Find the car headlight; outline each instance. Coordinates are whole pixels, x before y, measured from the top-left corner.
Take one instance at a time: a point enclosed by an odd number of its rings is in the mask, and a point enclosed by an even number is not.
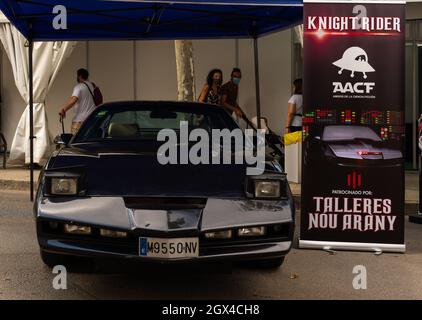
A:
[[[257,227],[249,227],[239,228],[238,231],[238,236],[241,237],[245,237],[262,236],[266,234],[266,227],[264,226],[259,226]]]
[[[86,182],[84,168],[80,167],[75,168],[67,169],[70,171],[58,171],[51,169],[45,170],[44,175],[41,180],[44,184],[43,190],[44,196],[82,196],[86,195]]]
[[[255,189],[254,187],[255,192],[254,193],[256,198],[279,198],[280,196],[280,181],[278,180],[269,180],[265,181],[256,180],[254,185]]]
[[[74,234],[91,234],[92,232],[92,231],[91,227],[87,226],[82,226],[70,224],[64,224],[64,229],[65,233]]]
[[[100,235],[104,237],[121,238],[127,237],[127,232],[119,231],[110,230],[106,229],[100,229]]]
[[[210,239],[228,239],[232,237],[232,230],[219,230],[221,231],[206,232],[205,234],[205,238]]]
[[[265,174],[254,176],[248,176],[246,184],[246,195],[248,198],[252,198],[265,200],[288,199],[288,187],[287,178],[285,173],[275,173],[273,174]]]
[[[62,177],[58,178],[51,178],[51,194],[56,195],[76,195],[77,193],[77,178],[73,178]]]

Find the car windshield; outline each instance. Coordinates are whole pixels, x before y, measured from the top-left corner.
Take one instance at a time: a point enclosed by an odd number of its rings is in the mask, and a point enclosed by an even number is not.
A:
[[[162,129],[171,129],[179,133],[181,121],[187,121],[189,131],[199,128],[203,129],[210,133],[212,129],[222,129],[227,128],[230,130],[237,128],[236,124],[226,112],[222,109],[197,105],[188,106],[184,105],[178,107],[177,104],[167,106],[153,105],[149,106],[144,104],[137,105],[131,104],[125,107],[125,105],[102,107],[93,112],[85,122],[75,137],[73,143],[80,143],[94,141],[121,140],[156,140],[158,132]]]
[[[381,139],[370,127],[360,126],[348,126],[342,125],[344,126],[326,126],[323,131],[322,140],[325,141],[334,141],[353,140],[357,140],[362,139],[374,141],[381,141]]]

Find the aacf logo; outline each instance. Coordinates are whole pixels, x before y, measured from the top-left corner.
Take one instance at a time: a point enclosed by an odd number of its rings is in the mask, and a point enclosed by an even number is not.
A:
[[[369,64],[368,59],[368,55],[362,48],[354,46],[347,49],[343,52],[342,58],[332,63],[335,66],[339,68],[338,74],[342,74],[344,70],[350,71],[350,77],[353,78],[355,77],[355,73],[361,73],[363,78],[366,79],[368,75],[365,73],[375,72],[375,69]],[[333,82],[334,89],[332,93],[350,93],[369,94],[373,90],[375,86],[375,82],[357,82],[353,84],[350,81],[344,84],[340,82]]]
[[[342,74],[343,70],[351,71],[350,77],[354,77],[354,72],[361,72],[365,80],[367,77],[366,73],[373,72],[376,70],[368,63],[368,56],[366,52],[362,48],[358,47],[350,47],[344,51],[342,58],[332,63],[341,69],[337,73]]]

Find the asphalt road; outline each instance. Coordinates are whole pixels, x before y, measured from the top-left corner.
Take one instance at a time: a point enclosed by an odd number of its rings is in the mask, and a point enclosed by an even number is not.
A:
[[[68,273],[67,290],[54,290],[52,283],[55,276],[50,269],[44,266],[39,256],[34,224],[31,214],[31,204],[26,193],[14,191],[0,191],[0,299],[416,299],[422,299],[422,225],[406,224],[406,240],[408,250],[406,254],[384,254],[377,256],[371,253],[339,252],[332,254],[322,251],[293,249],[280,269],[273,271],[256,270],[242,266],[221,266],[217,265],[191,266],[171,266],[149,267],[131,263],[104,263],[86,270],[77,270]],[[355,265],[364,265],[367,271],[367,290],[354,290],[352,284],[354,275],[352,271]]]

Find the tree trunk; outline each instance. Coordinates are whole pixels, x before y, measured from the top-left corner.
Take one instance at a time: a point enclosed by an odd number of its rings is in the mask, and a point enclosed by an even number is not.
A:
[[[177,78],[177,85],[178,95],[177,97],[179,101],[194,101],[195,99],[194,67],[193,58],[193,46],[191,40],[175,40],[175,54],[176,58]]]

